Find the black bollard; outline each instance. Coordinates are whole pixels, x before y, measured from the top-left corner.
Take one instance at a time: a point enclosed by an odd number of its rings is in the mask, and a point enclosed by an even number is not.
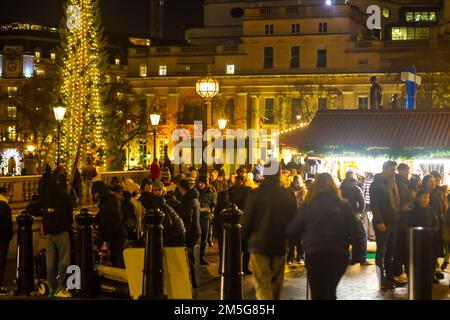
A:
[[[242,257],[241,238],[241,226],[239,223],[240,217],[244,213],[235,206],[231,207],[232,208],[225,209],[221,212],[222,222],[223,220],[222,251],[221,278],[221,300],[243,300],[243,277],[241,257]]]
[[[17,250],[17,267],[15,285],[16,283],[15,293],[19,295],[29,295],[34,289],[34,270],[33,247],[33,235],[32,230],[33,218],[25,209],[17,218],[18,227]]]
[[[96,280],[96,271],[94,262],[92,224],[94,216],[89,213],[88,209],[84,208],[75,218],[78,225],[77,254],[77,263],[80,268],[81,274],[80,283],[81,287],[76,293],[77,296],[89,298],[94,296],[96,286],[95,278]]]
[[[434,264],[435,262],[433,253],[434,251],[434,230],[430,228],[415,227],[417,228],[410,228],[408,236],[409,252],[409,275],[408,279],[409,283],[408,288],[408,292],[409,300],[432,300],[432,285],[434,270]]]
[[[163,268],[163,229],[162,222],[165,214],[160,210],[158,208],[147,210],[144,216],[145,242],[145,251],[143,277],[143,283],[142,294],[139,299],[164,300],[168,298],[164,293]]]

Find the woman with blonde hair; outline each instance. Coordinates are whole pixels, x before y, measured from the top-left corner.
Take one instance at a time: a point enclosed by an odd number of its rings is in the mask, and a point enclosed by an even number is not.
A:
[[[327,173],[322,173],[317,176],[305,198],[305,204],[301,209],[287,229],[287,234],[290,239],[302,239],[305,253],[307,273],[307,277],[311,287],[312,299],[336,300],[336,287],[347,268],[349,258],[349,244],[353,246],[352,261],[353,265],[361,260],[361,254],[358,250],[363,240],[360,233],[357,221],[348,202],[344,200],[332,177]]]

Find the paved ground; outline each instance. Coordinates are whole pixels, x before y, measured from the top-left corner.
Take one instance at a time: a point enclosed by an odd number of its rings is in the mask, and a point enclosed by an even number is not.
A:
[[[346,273],[339,285],[337,295],[340,300],[407,300],[407,288],[399,288],[383,292],[378,289],[376,272],[374,265],[368,266],[362,266],[356,265],[348,268]],[[210,262],[210,265],[206,267],[201,267],[201,282],[199,288],[195,289],[194,298],[201,300],[216,300],[220,299],[220,278],[218,275],[218,260],[217,247],[212,248],[208,248],[208,254],[207,258]],[[281,298],[284,300],[306,300],[306,271],[304,267],[299,265],[294,265],[285,269],[285,280],[284,287]],[[445,274],[445,279],[438,285],[433,285],[433,300],[450,300],[450,268]],[[252,276],[244,276],[244,298],[248,300],[256,300],[255,293],[253,287],[253,280]],[[14,261],[9,261],[7,269],[7,285],[12,288],[15,268]],[[34,297],[34,299],[47,299],[42,297]],[[108,297],[100,297],[103,299]]]
[[[374,265],[368,266],[355,265],[348,268],[338,287],[337,296],[339,300],[406,300],[408,292],[407,288],[398,288],[384,292],[379,290],[377,283],[377,277]],[[214,249],[209,252],[208,260],[212,263],[207,267],[202,267],[202,281],[200,287],[195,292],[195,299],[208,300],[215,300],[220,298],[220,277],[217,275],[218,271],[218,257]],[[306,268],[297,265],[285,268],[285,281],[281,299],[286,300],[306,300]],[[449,285],[450,275],[450,269],[445,274],[445,279],[438,285],[433,285],[433,300],[450,300],[450,289]],[[244,299],[256,300],[252,276],[244,276]]]

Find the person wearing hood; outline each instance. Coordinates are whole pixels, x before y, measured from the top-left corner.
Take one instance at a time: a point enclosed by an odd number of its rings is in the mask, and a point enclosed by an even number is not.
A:
[[[120,201],[124,191],[120,185],[114,185],[110,190],[103,181],[93,182],[92,193],[99,202],[99,211],[95,217],[95,221],[97,224],[101,235],[104,241],[108,242],[111,255],[110,259],[113,267],[123,268],[124,266],[123,252],[125,244],[125,229],[123,223],[123,216],[121,210],[121,205]]]
[[[248,195],[243,215],[241,219],[242,223],[242,236],[248,244],[248,250],[250,253],[250,264],[255,282],[256,298],[259,300],[279,300],[283,286],[286,255],[286,243],[287,239],[285,233],[287,226],[291,221],[293,216],[296,211],[296,202],[294,197],[291,192],[281,187],[280,182],[280,172],[270,175],[266,175],[264,180],[259,188],[251,190]],[[272,167],[280,164],[271,164]]]
[[[401,209],[401,204],[399,192],[397,184],[395,180],[395,174],[397,163],[389,160],[384,163],[382,173],[375,175],[374,179],[369,189],[370,199],[370,205],[373,215],[372,221],[376,237],[376,243],[377,247],[375,263],[378,269],[379,280],[381,289],[394,289],[398,283],[394,280],[393,259],[395,250],[395,246],[397,226],[400,216]]]
[[[208,265],[209,263],[206,259],[206,247],[208,243],[208,237],[210,230],[210,224],[211,216],[213,216],[215,205],[216,207],[217,195],[213,187],[209,185],[207,177],[202,177],[199,178],[197,185],[197,189],[199,193],[200,211],[201,238],[200,249],[200,261],[201,265]]]
[[[343,198],[348,201],[352,209],[358,223],[361,236],[362,240],[362,246],[359,250],[362,258],[360,262],[361,265],[371,265],[371,263],[367,261],[367,241],[368,237],[366,229],[364,224],[363,215],[365,208],[365,201],[363,192],[359,186],[357,181],[354,177],[354,173],[351,171],[346,172],[346,177],[342,182],[340,187]]]
[[[182,199],[179,214],[183,221],[186,231],[186,245],[188,253],[192,282],[193,280],[193,287],[196,288],[194,262],[194,246],[198,244],[201,236],[200,217],[200,210],[199,195],[198,191],[194,187],[196,181],[191,178],[185,178],[180,181],[179,188]]]
[[[9,202],[10,192],[6,187],[0,187],[0,294],[4,294],[8,291],[3,286],[3,284],[7,259],[9,248],[9,244],[13,237],[12,211],[8,203]]]
[[[161,210],[165,215],[162,223],[163,227],[163,243],[164,247],[183,247],[185,244],[185,240],[186,230],[182,219],[181,218],[170,205],[168,205],[164,197],[165,191],[164,185],[161,181],[157,180],[153,182],[151,196],[142,199],[142,204],[146,211],[147,210],[157,208]]]
[[[349,260],[349,246],[352,245],[352,263],[361,262],[361,255],[362,239],[356,218],[350,205],[342,196],[331,175],[327,173],[322,173],[317,176],[305,200],[305,205],[301,209],[287,229],[287,235],[291,238],[302,238],[306,257],[307,278],[310,284],[312,300],[336,300],[336,289],[347,268]]]
[[[255,189],[259,186],[254,182],[254,176],[252,172],[246,174],[245,182],[245,186],[248,187],[250,187],[251,189]]]

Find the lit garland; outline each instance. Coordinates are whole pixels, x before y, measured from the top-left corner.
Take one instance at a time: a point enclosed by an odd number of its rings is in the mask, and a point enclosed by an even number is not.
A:
[[[61,78],[61,96],[67,107],[66,119],[64,120],[63,135],[61,143],[63,158],[69,177],[73,177],[74,169],[79,168],[86,161],[91,144],[95,144],[97,149],[104,148],[105,144],[103,133],[103,108],[100,90],[104,76],[101,71],[104,60],[104,52],[101,48],[102,34],[100,30],[98,0],[68,0],[68,2],[62,36],[63,48],[63,60],[60,72]],[[73,7],[78,10],[75,17]]]

